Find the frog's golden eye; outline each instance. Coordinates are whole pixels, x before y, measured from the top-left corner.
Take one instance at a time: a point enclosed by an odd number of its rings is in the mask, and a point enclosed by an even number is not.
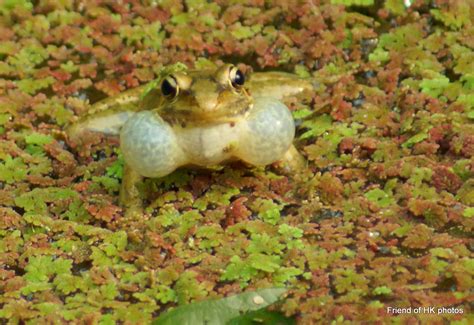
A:
[[[163,80],[161,86],[161,91],[164,96],[171,98],[173,98],[177,96],[179,92],[179,86],[177,82],[176,78],[171,75],[170,75]]]
[[[232,66],[229,71],[229,75],[230,81],[233,87],[235,88],[239,88],[243,85],[245,81],[245,77],[243,73],[236,67]]]

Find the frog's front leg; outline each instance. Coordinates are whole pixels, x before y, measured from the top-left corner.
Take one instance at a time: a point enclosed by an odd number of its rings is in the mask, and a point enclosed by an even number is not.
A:
[[[142,111],[135,114],[127,120],[120,133],[120,146],[125,160],[129,167],[144,177],[161,177],[169,174],[182,165],[188,163],[188,159],[179,144],[177,136],[171,126],[163,120],[157,112],[153,111]]]
[[[139,108],[138,101],[143,87],[139,87],[125,92],[119,95],[102,100],[92,105],[88,113],[70,126],[68,127],[67,132],[68,135],[71,140],[75,141],[80,138],[81,134],[85,131],[89,131],[101,133],[109,135],[118,135],[122,126]]]
[[[133,218],[140,217],[143,213],[143,207],[141,199],[139,194],[138,185],[144,178],[137,172],[132,169],[129,165],[125,163],[120,191],[120,195],[119,199],[120,205],[124,208],[126,212],[126,216]]]
[[[285,174],[292,174],[303,171],[307,166],[307,162],[303,155],[298,151],[294,145],[291,145],[282,158],[278,161],[277,166],[282,169]]]
[[[155,111],[141,111],[133,115],[125,124],[120,133],[120,140],[121,150],[126,163],[122,183],[120,197],[120,203],[126,210],[126,215],[134,217],[143,213],[142,206],[137,185],[144,177],[161,177],[169,174],[179,167],[187,162],[187,158],[180,147],[174,130]]]

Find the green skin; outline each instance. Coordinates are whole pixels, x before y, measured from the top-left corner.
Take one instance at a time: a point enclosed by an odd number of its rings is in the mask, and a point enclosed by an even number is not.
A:
[[[230,81],[237,68],[230,65],[225,65],[219,68],[204,70],[193,70],[173,73],[173,79],[167,79],[177,83],[179,91],[175,97],[163,96],[159,85],[142,95],[146,86],[139,87],[95,103],[88,114],[71,126],[68,130],[68,135],[73,141],[85,131],[100,132],[105,134],[121,136],[121,146],[126,160],[120,194],[120,203],[126,210],[126,216],[137,217],[143,216],[143,209],[137,186],[145,177],[158,177],[163,176],[184,165],[196,165],[202,167],[211,167],[222,162],[233,160],[243,160],[253,165],[264,165],[277,161],[283,172],[291,174],[305,167],[305,160],[291,143],[294,135],[294,125],[287,109],[279,100],[313,89],[313,85],[310,81],[289,73],[275,72],[253,73],[242,87],[234,87]],[[148,158],[146,152],[127,152],[136,150],[136,142],[148,141],[142,137],[130,138],[128,134],[135,133],[135,129],[144,129],[129,121],[137,118],[137,114],[146,114],[146,119],[159,124],[158,130],[169,130],[169,134],[178,139],[178,144],[171,147],[164,156],[175,155],[180,158],[171,164],[172,169],[161,172],[151,169],[147,172],[136,157]],[[293,128],[285,139],[285,148],[267,161],[259,161],[260,150],[246,152],[252,143],[238,143],[251,141],[254,137],[253,133],[240,135],[250,130],[248,120],[271,117],[265,109],[273,105],[279,111],[283,110],[286,120],[291,119],[291,125],[285,128]],[[196,134],[203,138],[199,147],[193,142]],[[272,130],[276,121],[270,121],[270,125],[263,128]],[[223,147],[217,147],[224,141],[229,136],[228,144]],[[227,124],[232,127],[231,131],[222,131],[227,129]],[[278,138],[278,133],[269,138]],[[160,159],[152,158],[151,163]],[[212,158],[208,155],[209,151],[213,154]],[[269,147],[275,147],[271,142]],[[254,113],[258,110],[263,113]],[[265,123],[265,120],[256,122]]]

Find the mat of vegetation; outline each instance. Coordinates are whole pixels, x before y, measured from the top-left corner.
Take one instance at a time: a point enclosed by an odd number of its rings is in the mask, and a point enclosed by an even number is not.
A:
[[[151,1],[145,6],[142,1],[2,0],[0,10],[0,322],[35,324],[50,323],[127,324],[147,323],[171,307],[268,287],[288,287],[287,297],[273,308],[302,323],[380,321],[474,323],[471,309],[474,268],[472,231],[474,223],[474,2],[462,0],[315,0]],[[244,71],[281,70],[315,79],[314,93],[286,100],[298,123],[296,146],[307,157],[308,169],[297,175],[283,176],[276,167],[254,168],[239,163],[210,171],[182,169],[163,179],[147,179],[141,186],[147,214],[141,220],[126,219],[117,201],[123,163],[115,139],[89,134],[76,146],[63,133],[65,126],[87,111],[90,103],[154,80],[163,66],[178,62],[200,68],[211,62],[237,62]],[[391,314],[386,307],[435,307],[435,314]],[[438,314],[438,308],[449,308]]]

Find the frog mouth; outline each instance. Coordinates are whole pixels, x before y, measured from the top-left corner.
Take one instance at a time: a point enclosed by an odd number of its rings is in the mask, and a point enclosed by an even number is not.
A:
[[[217,109],[213,111],[208,111],[196,112],[195,116],[198,121],[218,123],[222,123],[235,121],[245,116],[248,111],[253,107],[253,102],[247,102],[243,103],[243,102],[238,105],[232,105],[227,107],[223,109]]]
[[[247,113],[253,106],[253,102],[247,98],[243,99],[240,99],[232,103],[228,103],[223,107],[219,107],[223,105],[218,105],[212,110],[196,108],[197,109],[174,109],[171,107],[163,110],[160,115],[164,120],[173,125],[179,124],[183,127],[207,125],[211,124],[228,123],[236,122],[245,117]]]

